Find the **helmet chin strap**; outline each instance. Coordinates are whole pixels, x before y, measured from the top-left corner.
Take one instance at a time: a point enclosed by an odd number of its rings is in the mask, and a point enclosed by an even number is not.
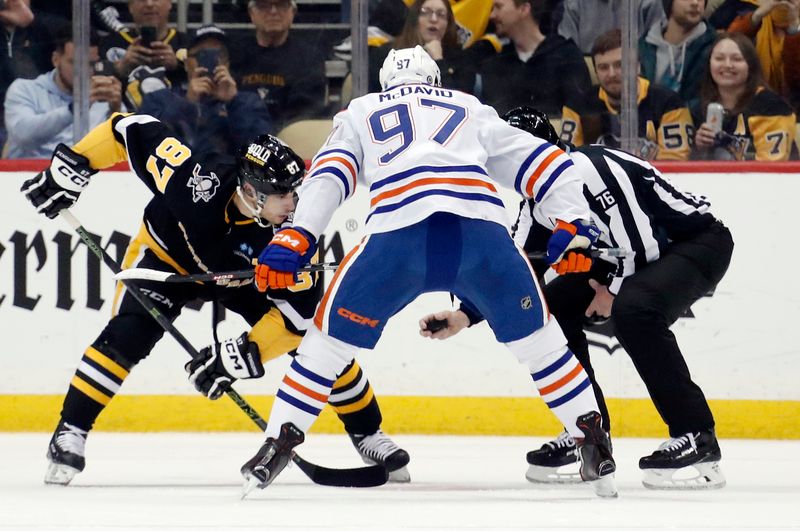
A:
[[[264,203],[256,199],[256,204],[259,208],[254,208],[248,201],[243,192],[241,186],[237,186],[236,190],[237,194],[241,201],[241,202],[249,212],[251,218],[262,228],[268,228],[272,227],[272,224],[263,219],[260,214],[263,207]]]

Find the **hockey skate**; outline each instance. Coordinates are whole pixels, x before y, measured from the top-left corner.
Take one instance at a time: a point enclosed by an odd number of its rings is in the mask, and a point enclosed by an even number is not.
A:
[[[579,464],[578,454],[574,440],[565,429],[555,440],[546,443],[539,449],[528,452],[526,457],[529,467],[526,473],[526,478],[532,483],[564,484],[581,483],[578,464]]]
[[[583,432],[584,436],[582,440],[576,440],[580,464],[580,476],[584,482],[589,483],[597,496],[607,498],[616,498],[618,494],[615,483],[614,476],[616,465],[611,453],[610,439],[601,426],[601,417],[599,413],[592,411],[577,418],[576,426]]]
[[[279,438],[268,437],[255,456],[246,462],[241,468],[241,473],[246,481],[242,495],[242,500],[255,488],[263,489],[270,484],[292,459],[293,449],[304,441],[304,433],[291,423],[286,423],[281,426]]]
[[[719,467],[721,452],[713,430],[690,433],[665,441],[653,454],[640,458],[639,467],[644,471],[643,486],[652,489],[673,489],[680,490],[703,489],[717,489],[725,486],[726,480]]]
[[[350,439],[364,462],[369,465],[382,465],[389,473],[389,482],[405,483],[410,482],[410,475],[406,466],[410,461],[410,457],[407,452],[399,447],[382,431],[378,430],[372,435],[349,434]]]
[[[84,470],[85,466],[85,445],[87,432],[63,421],[60,421],[48,445],[47,458],[50,462],[44,480],[45,484],[68,485],[76,474]]]

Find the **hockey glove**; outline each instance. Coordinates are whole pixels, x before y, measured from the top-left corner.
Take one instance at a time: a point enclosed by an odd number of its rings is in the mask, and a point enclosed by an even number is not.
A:
[[[589,270],[592,262],[589,256],[574,252],[567,254],[571,249],[588,249],[594,241],[598,238],[600,233],[598,229],[591,221],[579,220],[568,223],[561,220],[557,220],[556,226],[547,244],[547,254],[546,261],[560,274],[571,272],[585,272]],[[566,260],[564,264],[560,263]]]
[[[255,281],[257,289],[262,292],[268,289],[281,289],[293,286],[296,282],[298,269],[309,262],[316,252],[316,240],[311,234],[299,227],[279,231],[258,257],[258,263],[255,270]]]
[[[257,344],[248,340],[246,332],[236,338],[231,338],[224,341],[202,349],[199,357],[190,361],[185,365],[185,369],[189,375],[189,380],[199,392],[211,399],[215,400],[228,390],[235,379],[244,379],[259,378],[265,374]]]
[[[55,148],[51,161],[50,167],[32,178],[24,182],[21,190],[32,204],[37,208],[37,212],[41,213],[52,219],[56,217],[61,210],[69,208],[74,204],[96,170],[92,169],[87,158],[74,152],[62,143]]]

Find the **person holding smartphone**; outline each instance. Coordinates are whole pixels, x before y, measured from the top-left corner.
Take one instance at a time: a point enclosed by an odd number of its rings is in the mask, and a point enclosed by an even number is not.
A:
[[[188,81],[185,85],[144,94],[139,112],[156,116],[171,129],[173,133],[195,148],[204,152],[232,154],[234,149],[248,138],[260,134],[274,132],[267,108],[255,93],[240,91],[229,69],[229,56],[226,32],[215,26],[211,25],[198,28],[190,43],[184,65]]]
[[[111,33],[100,42],[100,50],[101,58],[113,63],[115,73],[125,86],[126,102],[129,108],[136,109],[140,106],[143,93],[168,86],[177,86],[186,80],[185,73],[178,57],[186,47],[188,39],[187,35],[168,26],[169,15],[172,5],[171,0],[128,0],[128,8],[134,24],[134,28],[125,28],[116,33]]]

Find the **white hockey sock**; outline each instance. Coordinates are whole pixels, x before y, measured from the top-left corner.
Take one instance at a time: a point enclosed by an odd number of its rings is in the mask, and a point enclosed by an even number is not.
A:
[[[334,380],[326,378],[301,364],[298,356],[293,361],[279,387],[271,412],[265,436],[275,438],[279,436],[281,426],[287,422],[291,422],[304,433],[308,431],[315,421],[327,402]]]
[[[572,437],[583,437],[583,433],[576,425],[577,417],[591,411],[599,411],[595,396],[589,379],[583,368],[571,351],[567,349],[566,352],[556,351],[543,357],[539,366],[531,375],[538,389],[541,396],[549,408],[559,419]]]

